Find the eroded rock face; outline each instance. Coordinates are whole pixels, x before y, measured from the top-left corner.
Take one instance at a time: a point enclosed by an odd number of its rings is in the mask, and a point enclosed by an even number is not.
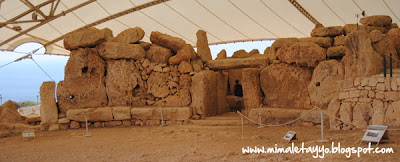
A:
[[[115,42],[127,43],[129,44],[138,42],[143,38],[145,33],[144,30],[139,27],[134,27],[136,28],[130,28],[125,30],[120,33],[113,39],[110,41]]]
[[[171,50],[167,48],[160,46],[156,44],[152,44],[148,50],[146,52],[146,58],[148,58],[151,62],[156,63],[168,63],[168,61],[172,55]]]
[[[86,121],[83,115],[84,114],[85,114],[88,121],[109,121],[113,120],[113,117],[112,108],[108,107],[102,107],[100,108],[94,108],[82,109],[78,109],[68,110],[66,114],[67,114],[67,118],[70,120],[82,122],[84,122]]]
[[[399,117],[400,113],[400,101],[395,101],[397,102],[392,102],[389,106],[386,111],[385,120],[385,124],[391,126],[400,126],[400,121]]]
[[[245,58],[250,57],[250,54],[246,52],[246,51],[242,49],[242,50],[235,51],[233,55],[230,57],[235,58]]]
[[[166,101],[164,106],[171,107],[179,107],[190,106],[188,105],[192,102],[191,101],[190,87],[186,87],[181,89],[176,93],[176,94],[172,96],[168,96],[165,100]]]
[[[152,94],[154,97],[158,97],[163,98],[168,96],[170,92],[167,82],[168,82],[168,73],[154,72],[152,72],[148,80],[147,79],[148,88],[148,92]]]
[[[271,47],[274,47],[276,51],[277,50],[285,46],[290,46],[294,44],[299,42],[299,39],[297,38],[280,38],[276,40],[275,40]]]
[[[278,59],[289,64],[294,63],[299,66],[316,67],[318,63],[318,62],[322,61],[326,59],[326,50],[313,43],[296,43],[289,47],[287,46],[283,47],[278,50]]]
[[[58,110],[55,98],[55,86],[56,86],[54,81],[50,81],[48,82],[43,82],[40,88],[40,98],[41,102],[40,109],[40,115],[42,124],[48,124],[48,125],[57,123],[58,117]]]
[[[389,31],[386,35],[386,37],[388,37],[394,45],[396,49],[398,56],[400,56],[400,28],[397,28],[393,29],[389,30]]]
[[[120,60],[111,60],[107,61],[107,67],[106,86],[106,90],[108,98],[108,106],[131,106],[135,105],[134,101],[135,101],[134,97],[138,97],[142,94],[138,93],[142,87],[143,90],[143,82],[139,71],[136,67],[133,60],[122,59]]]
[[[153,31],[150,36],[150,40],[151,42],[162,46],[170,49],[175,52],[177,52],[181,49],[186,46],[186,42],[183,39],[175,37],[170,36],[166,34],[161,33],[156,31]]]
[[[353,121],[352,121],[354,126],[359,129],[364,127],[368,125],[369,125],[369,121],[370,121],[373,109],[371,103],[358,103],[354,106],[353,111]]]
[[[379,73],[383,69],[382,64],[382,57],[377,54],[374,50],[371,44],[371,40],[368,32],[364,30],[359,30],[361,31],[352,32],[347,38],[345,42],[345,47],[346,45],[347,51],[346,56],[343,57],[343,61],[345,68],[345,79],[360,77],[368,77],[375,74]]]
[[[341,35],[343,34],[343,27],[341,26],[331,26],[329,27],[318,27],[313,29],[311,33],[311,36],[314,37],[321,37],[332,36],[330,37]]]
[[[196,34],[197,38],[197,42],[196,44],[197,48],[197,52],[200,56],[201,60],[205,62],[213,59],[212,58],[212,57],[210,49],[208,45],[208,41],[207,37],[206,32],[202,30],[198,30]]]
[[[280,64],[272,64],[268,66],[261,70],[260,75],[260,84],[262,89],[265,96],[264,100],[267,105],[272,107],[293,108],[310,108],[310,100],[307,87],[311,80],[312,74],[311,69],[304,67],[294,66],[282,63]]]
[[[7,102],[3,103],[0,107],[0,123],[14,123],[23,122],[24,118],[21,116],[17,110],[17,106],[15,105],[13,101],[9,100]]]
[[[226,54],[226,50],[222,49],[224,50],[221,50],[218,54],[216,59],[223,59],[227,58]]]
[[[321,107],[327,106],[331,100],[338,96],[338,94],[340,87],[339,81],[344,79],[344,69],[343,65],[339,62],[335,60],[329,60],[319,63],[318,66],[314,70],[312,76],[311,82],[308,86],[308,90],[310,97],[312,105],[318,105]]]
[[[327,48],[332,46],[333,42],[333,38],[329,37],[311,37],[307,38],[300,38],[299,41],[303,43],[314,43],[320,46],[320,47]]]
[[[340,130],[340,121],[335,118],[339,118],[339,113],[340,105],[340,101],[339,103],[336,99],[332,99],[334,100],[331,100],[328,106],[328,113],[334,116],[329,116],[329,124],[331,129],[336,130]]]
[[[186,61],[184,61],[180,63],[178,67],[179,72],[183,74],[192,72],[193,70],[193,68],[191,64]]]
[[[346,55],[346,47],[344,46],[334,46],[336,47],[332,47],[328,48],[327,53],[327,57],[330,58],[340,58]]]
[[[386,63],[386,67],[389,67],[390,65],[390,61],[389,63],[390,58],[390,54],[392,54],[393,65],[391,65],[395,68],[399,66],[399,57],[397,54],[397,52],[393,42],[391,41],[393,40],[388,37],[386,37],[373,44],[373,49],[381,56],[385,56],[387,61]]]
[[[65,81],[59,81],[57,88],[57,96],[59,108],[62,113],[66,113],[67,110],[72,109],[84,108],[93,107],[99,107],[106,106],[107,102],[107,99],[105,87],[105,63],[103,59],[99,56],[97,54],[94,50],[87,48],[83,49],[81,48],[71,52],[70,57],[67,64],[65,68]]]
[[[169,64],[172,65],[177,65],[184,61],[186,61],[190,60],[192,56],[195,52],[193,48],[189,45],[188,44],[186,45],[181,49],[179,50],[178,51],[176,55],[171,57],[169,60]]]
[[[387,26],[391,24],[392,22],[392,20],[390,16],[384,15],[373,15],[375,16],[370,16],[364,17],[360,19],[360,23],[365,24],[363,25],[378,26]]]
[[[344,46],[344,41],[345,43],[346,36],[336,36],[334,39],[333,47],[334,46]]]
[[[97,29],[97,28],[92,27],[86,29],[71,33],[65,35],[64,40],[64,45],[65,49],[70,50],[74,50],[79,48],[90,47],[94,47],[99,44],[105,42],[113,38],[112,32],[110,29],[106,28],[102,30]]]
[[[249,52],[250,56],[252,55],[259,54],[260,54],[259,50],[258,49],[254,49]]]
[[[131,59],[138,60],[145,57],[145,51],[141,45],[139,44],[129,44],[114,42],[105,42],[96,47],[100,56],[104,59],[108,60],[111,59]]]

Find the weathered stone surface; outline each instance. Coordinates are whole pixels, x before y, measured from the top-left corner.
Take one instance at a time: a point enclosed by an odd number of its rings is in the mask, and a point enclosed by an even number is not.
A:
[[[85,114],[88,121],[109,121],[113,120],[113,116],[112,109],[109,107],[105,107],[101,108],[97,108],[79,109],[72,109],[67,111],[67,118],[71,120],[80,122],[84,122],[86,121],[83,114]],[[71,123],[71,128],[72,126],[72,121]]]
[[[313,29],[311,33],[311,36],[314,37],[324,37],[329,36],[333,37],[334,36],[338,36],[343,34],[343,27],[341,26],[332,26],[328,27],[318,27]]]
[[[186,120],[191,118],[192,114],[192,108],[190,107],[162,107],[161,109],[163,117],[163,120]],[[132,117],[133,119],[148,120],[161,120],[161,115],[160,108],[140,107],[136,107],[131,109]]]
[[[184,61],[189,61],[194,53],[195,53],[194,49],[189,45],[184,46],[182,49],[181,49],[178,51],[176,55],[171,57],[169,60],[169,64],[172,65],[177,65]]]
[[[259,108],[259,107],[262,102],[261,90],[260,85],[260,73],[259,69],[255,68],[244,68],[242,71],[242,82],[243,94],[243,98],[244,106],[247,112],[255,108]]]
[[[273,63],[277,58],[276,54],[277,54],[276,48],[272,46],[271,47],[267,47],[264,52],[264,56],[268,58],[268,63]]]
[[[344,62],[345,70],[345,78],[369,77],[370,76],[379,73],[383,67],[382,66],[382,60],[381,56],[374,51],[371,44],[371,41],[367,32],[362,30],[351,33],[347,38],[345,44],[347,51],[346,56],[343,57],[342,61]]]
[[[55,98],[55,86],[56,86],[54,81],[51,81],[47,82],[43,82],[40,88],[40,102],[41,100],[40,111],[41,121],[42,123],[51,124],[57,123],[58,117],[58,110]]]
[[[215,58],[220,60],[221,59],[226,59],[227,58],[226,51],[224,48],[223,50],[222,50],[217,54],[217,58]]]
[[[131,107],[113,107],[112,110],[112,112],[114,120],[127,120],[131,119]]]
[[[328,58],[340,58],[346,55],[346,47],[344,46],[334,46],[336,47],[332,47],[328,48],[327,53]]]
[[[366,30],[366,31],[368,30],[368,26],[364,25],[351,24],[347,24],[343,26],[344,32],[347,37],[350,33],[355,32],[361,30]]]
[[[399,119],[400,111],[400,101],[395,101],[397,102],[392,102],[387,109],[385,115],[385,120],[384,124],[390,126],[400,126],[400,117]]]
[[[293,108],[310,108],[310,100],[307,87],[311,80],[312,75],[312,71],[308,68],[294,66],[286,64],[273,64],[266,67],[260,72],[260,84],[265,96],[264,100],[268,106],[274,107]]]
[[[347,125],[351,123],[353,118],[353,108],[351,103],[347,102],[343,103],[342,103],[340,107],[339,114],[341,120],[346,124],[347,124]]]
[[[374,125],[383,125],[385,120],[384,121],[385,115],[385,109],[383,101],[376,99],[374,99],[373,102],[372,107],[373,105],[373,110],[371,120],[371,124]]]
[[[140,41],[139,42],[139,46],[140,44],[145,51],[149,50],[152,44],[148,42]]]
[[[144,30],[139,27],[134,27],[136,28],[130,28],[125,30],[120,33],[113,39],[110,41],[114,42],[129,43],[129,44],[138,42],[143,38],[145,33]]]
[[[229,69],[248,68],[256,68],[262,66],[266,66],[268,63],[268,58],[262,57],[252,57],[250,58],[232,58],[228,59],[216,60],[207,61],[207,65],[210,69],[215,70],[225,70]]]
[[[394,29],[388,30],[390,31],[386,34],[386,38],[387,36],[391,41],[395,47],[397,52],[398,56],[400,56],[400,28],[396,28]]]
[[[59,124],[54,124],[50,125],[48,130],[51,131],[55,131],[60,130],[60,128]]]
[[[191,60],[191,62],[190,62],[193,68],[193,71],[197,72],[201,71],[204,66],[202,61],[200,60]]]
[[[146,51],[146,58],[148,58],[151,62],[156,63],[168,63],[168,61],[172,55],[171,50],[169,49],[156,44],[152,44],[149,49],[149,50]]]
[[[145,51],[141,45],[137,44],[132,44],[113,42],[106,42],[97,46],[96,48],[99,54],[102,58],[106,60],[113,59],[131,59],[138,60],[144,57],[145,57]]]
[[[189,105],[191,102],[190,86],[182,88],[179,91],[172,96],[171,95],[166,98],[165,100],[165,104],[164,105],[160,105],[158,106],[176,107],[182,107],[189,106]],[[171,91],[171,88],[170,89]]]
[[[198,30],[196,34],[197,38],[196,46],[197,48],[197,52],[200,56],[201,60],[205,62],[208,61],[212,60],[212,57],[210,49],[208,45],[208,41],[207,37],[206,32],[202,30]]]
[[[254,49],[249,52],[250,56],[257,54],[261,54],[260,53],[258,49]]]
[[[286,46],[279,49],[278,52],[278,59],[289,64],[294,63],[295,63],[300,66],[315,67],[317,66],[318,62],[322,61],[326,59],[326,50],[313,43],[296,43],[289,47]]]
[[[344,47],[344,41],[345,43],[346,36],[336,36],[334,39],[333,47],[334,46],[342,46],[343,45]]]
[[[143,95],[143,89],[144,91],[143,82],[139,71],[136,67],[133,60],[122,59],[120,60],[108,60],[107,63],[106,89],[108,100],[108,106],[135,106],[138,104],[136,100],[141,95]]]
[[[378,42],[379,41],[383,39],[384,37],[384,35],[378,30],[374,30],[369,33],[372,43]]]
[[[168,78],[169,74],[167,73],[156,72],[152,72],[148,80],[147,81],[148,88],[148,92],[152,94],[155,97],[159,97],[163,98],[168,96],[170,92],[168,85],[167,86]]]
[[[150,36],[150,40],[151,42],[162,46],[170,49],[175,52],[177,52],[181,49],[186,46],[186,42],[183,39],[175,37],[155,31],[153,31]]]
[[[70,122],[70,120],[69,119],[65,117],[66,118],[62,118],[58,119],[58,123],[63,124],[71,123]]]
[[[244,50],[242,48],[241,50],[235,51],[231,57],[234,58],[245,58],[250,57],[250,54]]]
[[[7,102],[3,103],[0,107],[0,123],[12,123],[23,122],[24,118],[24,117],[21,116],[17,110],[17,106],[15,105],[13,101],[9,100]]]
[[[64,45],[65,49],[70,50],[74,50],[79,48],[90,47],[94,47],[101,43],[105,42],[108,40],[112,39],[113,35],[111,30],[107,28],[100,30],[96,28],[92,27],[84,30],[82,30],[66,34],[64,37]]]
[[[365,24],[363,25],[378,26],[387,26],[391,24],[392,22],[392,20],[390,16],[384,15],[373,15],[375,16],[370,16],[364,17],[360,19],[360,23]]]
[[[385,56],[387,61],[386,62],[386,66],[388,70],[390,66],[390,54],[392,54],[392,61],[393,59],[392,66],[393,68],[399,67],[399,57],[395,48],[394,43],[389,37],[386,37],[381,40],[373,44],[373,49],[381,56]]]
[[[231,69],[229,70],[228,71],[228,79],[230,87],[229,88],[231,92],[231,94],[234,94],[234,89],[235,81],[238,80],[239,80],[239,84],[242,84],[242,69]]]
[[[335,60],[329,60],[319,63],[318,66],[314,70],[311,81],[308,86],[308,90],[310,97],[312,105],[319,105],[320,107],[327,106],[331,100],[337,97],[340,87],[339,81],[344,79],[344,69],[343,65],[339,62]]]
[[[80,123],[76,121],[72,121],[70,125],[71,130],[72,129],[76,129],[80,128]]]
[[[274,50],[278,50],[278,49],[283,47],[286,46],[290,46],[294,44],[299,42],[299,39],[297,38],[280,38],[276,40],[275,40],[271,47],[272,49],[272,47],[276,49]]]
[[[192,98],[192,102],[191,107],[193,108],[194,114],[198,114],[202,116],[213,116],[217,114],[218,99],[217,92],[214,87],[219,84],[217,82],[218,76],[217,78],[217,73],[212,71],[202,71],[200,72],[195,74],[192,78],[192,86],[190,90],[191,92]]]
[[[191,64],[186,61],[182,61],[179,65],[178,68],[179,72],[183,74],[192,72],[193,70],[193,68]]]
[[[0,130],[0,138],[1,138],[9,136],[10,132],[11,131],[5,130]]]
[[[391,91],[389,92],[384,92],[385,96],[385,100],[388,101],[398,101],[399,99],[399,92],[395,91]]]
[[[72,50],[69,60],[65,68],[65,81],[60,81],[57,86],[57,95],[58,105],[61,113],[66,113],[67,110],[72,109],[92,107],[99,107],[106,106],[107,102],[107,99],[105,87],[105,63],[101,57],[97,55],[95,51],[91,49],[87,48],[84,49]]]
[[[314,43],[320,46],[320,47],[327,48],[332,46],[333,42],[333,38],[329,37],[308,37],[306,38],[301,38],[300,37],[299,42],[304,43]]]
[[[112,121],[106,122],[104,123],[105,127],[115,127],[121,125],[122,125],[122,121],[118,121],[120,120],[116,121]]]
[[[229,112],[229,108],[227,104],[226,93],[227,95],[228,89],[228,78],[229,74],[224,72],[219,72],[218,75],[218,79],[217,81],[218,85],[217,89],[218,103],[218,109],[217,114],[221,114],[227,112]]]
[[[371,118],[371,116],[373,112],[373,108],[371,104],[372,103],[358,103],[354,106],[353,111],[353,119],[352,124],[358,129],[365,128],[365,126],[369,125],[369,122]]]
[[[334,116],[329,116],[329,124],[331,129],[335,130],[339,130],[340,128],[339,123],[340,125],[340,121],[333,117],[335,117],[339,118],[339,112],[340,106],[341,104],[336,99],[332,99],[329,104],[328,107],[328,113]]]

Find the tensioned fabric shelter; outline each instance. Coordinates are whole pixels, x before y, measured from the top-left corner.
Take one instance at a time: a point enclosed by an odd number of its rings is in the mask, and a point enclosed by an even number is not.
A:
[[[394,23],[400,23],[400,0],[394,0],[154,0],[20,0],[0,0],[0,50],[12,50],[19,45],[25,42],[38,42],[46,46],[46,53],[51,54],[69,55],[69,51],[64,49],[62,39],[64,35],[70,32],[84,29],[88,27],[105,28],[110,28],[115,36],[125,29],[139,26],[146,32],[144,40],[149,42],[151,31],[157,31],[182,38],[188,43],[194,46],[196,45],[196,33],[198,29],[206,30],[209,44],[215,44],[240,41],[263,40],[270,40],[289,37],[309,37],[312,29],[319,23],[325,26],[342,26],[346,24],[356,24],[364,10],[366,15],[388,15],[392,17]]]

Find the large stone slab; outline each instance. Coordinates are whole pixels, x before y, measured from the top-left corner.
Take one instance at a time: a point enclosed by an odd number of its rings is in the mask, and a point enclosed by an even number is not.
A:
[[[355,127],[359,129],[361,128],[365,128],[365,126],[369,125],[369,122],[371,118],[373,112],[373,108],[371,103],[358,103],[354,106],[353,111],[353,120],[352,122]]]
[[[392,20],[390,16],[384,15],[373,15],[375,16],[370,16],[364,17],[360,19],[360,23],[365,24],[363,25],[378,26],[389,26],[392,22]]]
[[[139,91],[143,86],[143,82],[139,70],[135,65],[133,60],[122,59],[120,60],[108,60],[107,63],[106,89],[108,100],[108,106],[132,106],[136,105],[136,97],[140,97],[138,93],[133,93]]]
[[[185,46],[186,46],[186,42],[183,39],[175,37],[155,31],[153,31],[150,36],[150,40],[151,42],[162,46],[170,49],[175,52],[177,52]]]
[[[308,86],[308,90],[310,97],[312,105],[318,105],[321,107],[326,107],[332,99],[337,98],[340,87],[339,81],[344,79],[344,69],[343,65],[339,62],[335,60],[329,60],[319,63],[313,72],[311,81]]]
[[[78,109],[72,109],[67,111],[67,118],[70,120],[81,122],[85,122],[86,121],[83,114],[85,114],[88,121],[109,121],[113,120],[113,115],[112,108],[108,107],[105,107],[101,108],[96,108]]]
[[[333,38],[329,37],[309,37],[305,38],[300,38],[299,41],[303,43],[314,43],[320,46],[320,47],[327,48],[332,46],[333,42]]]
[[[242,71],[242,79],[243,95],[243,99],[245,108],[247,112],[251,110],[251,109],[258,108],[262,102],[261,90],[260,85],[260,73],[259,69],[255,68],[244,68]]]
[[[400,113],[400,101],[395,101],[397,102],[392,102],[388,107],[385,114],[385,120],[384,124],[390,126],[400,126],[400,117],[399,119]]]
[[[185,45],[182,49],[178,50],[177,54],[174,56],[170,57],[168,61],[170,65],[177,65],[183,62],[184,61],[188,61],[193,57],[191,56],[196,55],[194,49],[189,45]]]
[[[99,54],[102,58],[107,60],[112,59],[131,59],[138,60],[145,57],[145,51],[141,45],[139,44],[133,44],[114,42],[105,42],[96,47],[97,50]]]
[[[332,37],[342,35],[344,31],[343,32],[343,27],[341,26],[332,26],[328,27],[318,27],[313,29],[311,33],[311,36],[314,37],[324,37],[328,36]]]
[[[229,108],[227,104],[227,100],[226,97],[228,90],[228,73],[223,72],[219,72],[218,75],[218,84],[217,88],[218,104],[217,108],[218,108],[217,114],[221,114],[227,112],[229,112]]]
[[[16,105],[13,101],[9,100],[7,102],[3,103],[0,107],[0,123],[13,123],[22,122],[24,119],[25,118],[21,116],[17,110],[17,106]]]
[[[207,65],[210,69],[215,70],[225,70],[229,69],[248,68],[256,68],[262,66],[266,66],[268,63],[268,58],[264,57],[252,57],[250,58],[233,58],[227,59],[215,60],[207,61]]]
[[[208,41],[207,37],[206,32],[202,30],[198,30],[196,34],[197,38],[196,46],[197,48],[197,52],[200,56],[201,60],[205,62],[208,61],[212,60],[212,57],[210,49],[208,45]]]
[[[291,46],[287,46],[283,47],[278,50],[278,55],[277,55],[279,59],[280,60],[289,64],[295,63],[296,65],[310,67],[316,67],[319,62],[325,60],[326,58],[326,50],[323,48],[314,43],[296,43]]]
[[[311,80],[312,76],[312,70],[308,68],[304,67],[300,67],[282,63],[280,64],[272,64],[268,66],[261,70],[260,75],[260,84],[262,89],[265,96],[264,99],[268,106],[273,107],[280,107],[284,108],[288,107],[293,108],[311,108],[310,100],[307,88]]]
[[[40,88],[40,102],[41,100],[40,109],[41,123],[44,124],[48,124],[48,125],[57,123],[58,117],[58,110],[55,98],[55,90],[56,86],[54,81],[50,81],[48,82],[43,82]]]
[[[129,43],[127,44],[135,43],[139,42],[144,36],[145,34],[144,30],[139,27],[134,27],[136,28],[130,28],[125,30],[120,33],[114,38],[110,41],[114,42]]]
[[[161,110],[162,112],[163,120],[169,120],[167,121],[174,120],[186,120],[191,118],[192,114],[192,108],[190,107],[162,107],[160,112],[160,107],[136,107],[131,109],[132,118],[134,119],[147,120],[161,120]]]
[[[112,107],[113,112],[112,110],[114,120],[130,120],[131,118],[131,107]]]
[[[112,32],[111,30],[107,28],[100,30],[96,28],[92,27],[84,30],[82,30],[66,34],[64,37],[64,45],[65,49],[70,50],[74,50],[79,48],[90,47],[94,47],[101,43],[105,42],[113,38]]]
[[[196,114],[200,114],[202,116],[213,116],[217,114],[218,99],[217,92],[214,88],[218,85],[217,81],[218,77],[216,72],[210,71],[202,71],[200,72],[195,74],[192,78],[192,86],[191,88],[192,102],[191,106]]]
[[[339,110],[341,105],[340,102],[339,102],[335,99],[331,100],[331,101],[328,106],[328,113],[332,115],[333,116],[329,116],[329,124],[331,129],[336,130],[340,130],[340,121],[335,118],[337,118],[341,117],[339,115]]]
[[[57,95],[58,105],[61,113],[66,113],[66,111],[70,109],[74,109],[96,107],[101,107],[106,106],[107,102],[106,90],[105,85],[105,62],[94,50],[87,48],[84,49],[80,48],[80,49],[72,51],[69,59],[67,64],[65,68],[65,81],[60,81],[57,86]]]
[[[386,37],[388,37],[391,41],[395,47],[398,55],[400,58],[400,28],[395,28],[390,30],[389,30],[387,34],[386,33]]]
[[[156,63],[168,63],[168,61],[172,55],[171,50],[169,49],[156,44],[152,44],[149,49],[149,50],[146,51],[146,58],[148,58],[151,62]]]
[[[371,40],[367,31],[363,30],[353,32],[347,36],[345,43],[347,50],[346,56],[343,57],[342,62],[344,62],[345,70],[345,78],[347,79],[351,78],[364,77],[368,77],[376,74],[382,71],[383,67],[382,58],[379,54],[375,52],[371,44]]]

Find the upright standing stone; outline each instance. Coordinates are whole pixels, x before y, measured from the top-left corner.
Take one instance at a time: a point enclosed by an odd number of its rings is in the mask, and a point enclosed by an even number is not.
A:
[[[58,117],[58,110],[57,105],[55,99],[55,83],[54,81],[51,81],[47,82],[43,82],[41,87],[40,88],[40,97],[41,103],[40,108],[41,124],[48,124],[48,125],[52,124],[57,123]]]
[[[248,113],[251,109],[258,108],[262,102],[260,83],[260,74],[259,69],[255,68],[246,68],[242,70],[242,80],[244,107]]]
[[[202,30],[198,30],[196,34],[197,38],[197,44],[196,42],[197,50],[197,51],[200,56],[202,60],[202,61],[206,62],[207,61],[212,60],[212,58],[209,46],[208,47],[208,42],[206,32]]]
[[[217,84],[217,73],[212,71],[202,71],[200,72],[195,74],[192,78],[192,85],[191,89],[192,99],[192,103],[193,111],[198,114],[205,117],[209,116],[213,116],[217,114],[218,101],[217,90],[216,92],[215,87]]]
[[[228,81],[228,73],[221,72],[219,73],[218,74],[218,90],[217,94],[218,98],[218,109],[217,113],[220,114],[224,113],[229,111],[229,109],[227,105],[226,95],[228,91],[227,85]]]

